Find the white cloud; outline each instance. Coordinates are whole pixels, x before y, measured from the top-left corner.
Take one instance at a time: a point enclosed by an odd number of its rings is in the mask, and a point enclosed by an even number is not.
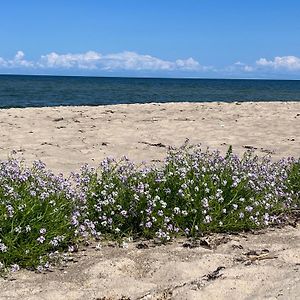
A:
[[[7,63],[6,60],[1,57],[0,58],[0,67],[7,67]]]
[[[283,57],[277,56],[272,60],[268,60],[265,58],[260,58],[260,59],[256,61],[256,65],[260,67],[266,67],[274,69],[284,69],[292,71],[295,71],[300,70],[300,58],[299,58],[295,56],[281,56]]]
[[[251,66],[245,65],[244,67],[244,71],[249,72],[251,72],[255,70],[256,69]]]
[[[15,61],[19,61],[23,60],[25,55],[23,51],[18,51],[15,56]]]
[[[12,60],[5,60],[4,58],[0,57],[0,67],[9,68],[30,67],[34,67],[35,65],[35,63],[31,61],[27,61],[24,57],[25,57],[25,55],[23,51],[18,51]]]
[[[257,76],[274,76],[284,74],[289,75],[299,75],[300,67],[300,58],[295,56],[277,56],[269,60],[265,58],[259,58],[256,62],[252,64],[248,64],[238,61],[232,65],[229,66],[222,70],[219,69],[219,71],[223,71],[228,74],[235,75],[245,75],[245,74]]]
[[[46,55],[43,55],[39,63],[40,67],[51,68],[69,68],[92,69],[109,70],[107,71],[120,70],[128,70],[141,71],[139,70],[156,71],[181,70],[200,70],[201,68],[200,64],[192,58],[189,58],[185,60],[177,60],[174,62],[147,55],[139,54],[135,52],[123,51],[125,52],[103,55],[100,53],[90,51],[82,54],[58,54],[54,52]]]
[[[23,51],[18,51],[12,59],[6,59],[0,56],[0,69],[6,69],[22,70],[27,69],[43,71],[52,69],[59,71],[70,70],[74,71],[79,70],[88,70],[108,72],[121,71],[135,72],[143,71],[154,72],[158,71],[163,72],[191,72],[196,75],[204,74],[208,71],[210,75],[220,75],[225,77],[232,76],[264,76],[280,74],[288,74],[295,75],[299,74],[300,68],[300,58],[295,56],[278,56],[271,59],[261,58],[252,64],[247,64],[239,61],[224,68],[217,68],[210,66],[203,66],[196,60],[191,57],[186,59],[166,60],[153,56],[129,51],[125,51],[117,53],[104,54],[94,51],[90,51],[83,53],[73,53],[61,54],[53,52],[40,56],[37,60],[33,61],[27,60]]]
[[[149,70],[153,71],[164,70],[170,70],[174,69],[174,63],[164,60],[148,55],[143,55],[133,52],[126,51],[124,52],[114,54],[110,54],[103,56],[99,63],[100,68],[107,70],[113,70],[117,69],[126,70]]]
[[[89,51],[85,53],[79,53],[75,54],[71,53],[65,54],[60,54],[53,52],[42,56],[35,62],[26,60],[25,55],[22,51],[18,51],[13,60],[6,60],[0,57],[0,67],[9,68],[30,67],[40,69],[81,69],[98,70],[113,71],[117,70],[136,71],[171,71],[175,70],[186,71],[201,71],[209,69],[209,67],[201,66],[199,62],[192,58],[184,59],[178,59],[174,61],[165,60],[149,55],[139,54],[135,52],[126,51],[122,52],[103,55],[103,54],[93,51]]]
[[[246,64],[239,61],[235,63],[232,69],[232,70],[237,69],[241,71],[248,72],[252,72],[256,69],[254,67]]]
[[[185,70],[195,70],[201,68],[199,62],[195,60],[191,57],[185,60],[181,60],[181,59],[176,60],[176,66]],[[206,67],[201,67],[203,68],[205,68]]]
[[[61,55],[54,52],[44,55],[41,56],[40,60],[37,64],[39,67],[44,68],[75,68],[90,69],[94,69],[96,68],[96,64],[101,58],[101,54],[92,51],[88,51],[88,52],[81,54],[61,54]]]

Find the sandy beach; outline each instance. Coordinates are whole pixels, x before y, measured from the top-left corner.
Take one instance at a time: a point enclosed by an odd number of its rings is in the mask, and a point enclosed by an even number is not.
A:
[[[300,156],[300,102],[292,102],[254,103],[190,103],[148,104],[87,107],[65,107],[31,108],[22,109],[14,108],[0,111],[0,159],[6,159],[13,149],[29,163],[34,160],[41,159],[52,171],[67,173],[78,170],[83,163],[97,165],[104,157],[111,156],[118,158],[124,155],[137,162],[144,161],[150,163],[162,160],[165,156],[168,146],[181,146],[188,137],[191,144],[202,144],[203,148],[218,149],[225,152],[231,144],[235,153],[241,154],[251,147],[260,155],[271,154],[274,159],[290,156]]]
[[[124,155],[137,162],[159,163],[165,156],[168,146],[181,146],[188,137],[191,144],[202,144],[203,148],[218,149],[225,152],[231,144],[234,152],[240,154],[251,148],[259,155],[271,154],[274,159],[291,156],[300,157],[300,102],[249,103],[184,103],[129,105],[89,107],[61,107],[14,109],[0,110],[0,159],[6,159],[13,149],[27,164],[39,158],[54,172],[67,174],[72,171],[77,171],[84,162],[95,166],[106,156],[120,157]],[[28,271],[21,271],[12,275],[12,280],[0,279],[0,299],[149,299],[300,299],[300,231],[299,222],[283,228],[273,228],[255,233],[207,236],[198,246],[182,238],[166,245],[157,246],[151,241],[140,241],[128,244],[128,248],[118,248],[112,242],[96,252],[94,244],[78,252],[65,266],[50,273],[38,274]]]

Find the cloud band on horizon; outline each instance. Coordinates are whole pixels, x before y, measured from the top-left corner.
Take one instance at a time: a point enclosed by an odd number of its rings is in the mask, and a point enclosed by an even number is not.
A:
[[[149,55],[141,54],[131,51],[126,51],[104,55],[99,52],[93,51],[88,51],[84,53],[75,53],[60,54],[53,52],[41,56],[35,61],[26,60],[24,52],[20,50],[16,54],[13,59],[6,59],[0,56],[0,71],[4,69],[15,69],[50,70],[69,70],[102,71],[106,72],[121,71],[132,71],[171,72],[176,71],[193,73],[198,74],[203,74],[208,72],[213,73],[231,74],[238,73],[252,74],[263,71],[267,73],[285,72],[300,75],[300,58],[295,56],[277,56],[270,60],[263,58],[259,58],[255,63],[250,65],[238,61],[232,65],[222,68],[218,68],[211,66],[206,66],[201,64],[192,57],[185,59],[178,59],[174,61],[166,60]]]
[[[179,59],[172,61],[164,60],[153,56],[140,54],[129,51],[104,55],[98,52],[92,51],[88,51],[84,53],[74,54],[70,53],[66,54],[60,54],[53,52],[42,56],[36,61],[28,61],[25,59],[25,55],[23,51],[18,51],[14,58],[10,60],[6,60],[0,56],[0,67],[11,68],[25,67],[46,69],[51,68],[75,69],[96,70],[112,71],[115,70],[132,70],[137,71],[141,70],[162,71],[170,71],[174,70],[189,71],[199,71],[207,69],[208,67],[201,66],[200,63],[192,58],[184,59]]]

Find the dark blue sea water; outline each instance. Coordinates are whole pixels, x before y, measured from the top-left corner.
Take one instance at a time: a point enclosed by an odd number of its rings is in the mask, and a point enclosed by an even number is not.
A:
[[[89,77],[46,76],[0,75],[0,108],[19,107],[36,107],[66,105],[98,105],[128,103],[171,102],[204,102],[221,101],[225,102],[244,101],[300,101],[300,81],[278,80],[251,80],[205,79],[172,79],[150,78],[123,78]]]

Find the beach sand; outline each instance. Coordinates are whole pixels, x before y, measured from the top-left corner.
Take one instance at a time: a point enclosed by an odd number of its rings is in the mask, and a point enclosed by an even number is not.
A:
[[[15,109],[0,110],[0,159],[6,159],[12,150],[16,150],[19,157],[23,157],[28,164],[35,159],[42,159],[53,172],[66,174],[78,170],[83,163],[89,163],[96,166],[105,156],[121,157],[125,155],[137,162],[145,160],[150,163],[157,163],[165,157],[168,146],[181,146],[188,137],[191,144],[201,143],[203,148],[218,149],[224,153],[231,144],[235,153],[241,154],[247,149],[253,147],[259,155],[271,154],[274,159],[290,156],[300,157],[300,103],[285,102],[261,103],[191,103],[128,105],[93,107],[66,107]],[[182,238],[167,245],[154,245],[152,241],[129,243],[128,248],[113,247],[113,244],[105,246],[99,251],[95,251],[94,245],[74,255],[74,261],[70,261],[65,268],[50,273],[40,274],[24,270],[12,275],[15,280],[11,281],[0,279],[0,299],[185,299],[300,299],[300,228],[298,223],[282,228],[275,228],[253,233],[230,235],[214,235],[206,237],[202,244],[195,247]]]
[[[235,152],[240,154],[250,147],[254,147],[261,156],[270,153],[276,159],[289,156],[300,156],[300,102],[296,103],[289,102],[285,103],[260,103],[186,103],[127,105],[88,107],[63,107],[14,109],[0,110],[0,159],[6,159],[11,151],[15,150],[29,162],[36,159],[40,159],[46,163],[49,168],[56,172],[68,173],[79,169],[83,163],[97,165],[105,156],[113,156],[118,158],[124,155],[137,162],[145,160],[150,163],[164,158],[168,146],[181,146],[188,137],[191,144],[201,143],[204,148],[218,149],[225,152],[231,144]]]

